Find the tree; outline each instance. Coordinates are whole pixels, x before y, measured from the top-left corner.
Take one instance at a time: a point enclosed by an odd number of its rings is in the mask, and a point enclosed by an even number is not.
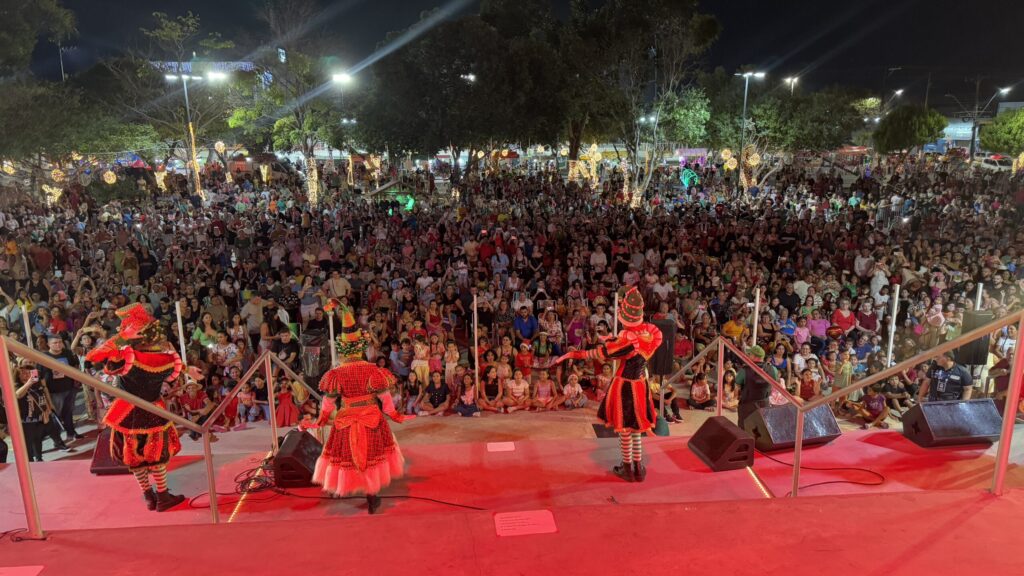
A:
[[[980,139],[982,149],[993,152],[1001,153],[1013,156],[1017,156],[1024,152],[1024,109],[1018,109],[998,114],[991,123],[983,126],[981,130]]]
[[[883,154],[902,151],[901,161],[911,149],[936,140],[941,136],[947,124],[946,118],[932,109],[914,105],[904,105],[896,108],[882,118],[873,136],[874,143],[878,151]]]
[[[75,21],[74,14],[62,6],[60,0],[5,0],[0,10],[0,55],[0,77],[23,74],[27,71],[33,51],[39,39],[43,37],[52,42],[59,42],[68,38],[75,33]]]

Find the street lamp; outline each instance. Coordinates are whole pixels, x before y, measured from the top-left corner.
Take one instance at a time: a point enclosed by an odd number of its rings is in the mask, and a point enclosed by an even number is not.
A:
[[[898,89],[894,91],[894,96],[897,97],[902,95],[904,91],[903,89]]]
[[[475,74],[471,73],[466,73],[468,74],[462,74],[461,73],[460,78],[469,83],[474,83],[477,79]]]
[[[751,77],[762,79],[765,77],[765,72],[752,72],[748,71],[743,73],[735,73],[734,76],[744,77],[744,93],[742,115],[740,151],[740,156],[738,162],[739,167],[742,172],[744,164],[746,119],[749,82]]]
[[[968,163],[973,163],[975,154],[978,128],[978,121],[996,97],[1008,95],[1012,87],[1004,87],[997,89],[983,107],[978,108],[977,91],[976,96],[975,107],[973,113],[966,108],[954,94],[946,94],[946,96],[954,100],[962,108],[962,112],[966,114],[972,123],[971,138]]]
[[[788,84],[790,88],[791,96],[793,95],[795,86],[800,78],[795,76],[793,77],[788,77],[784,79],[784,83]]]
[[[332,80],[336,83],[345,84],[349,84],[354,78],[348,73],[340,73],[332,75]]]

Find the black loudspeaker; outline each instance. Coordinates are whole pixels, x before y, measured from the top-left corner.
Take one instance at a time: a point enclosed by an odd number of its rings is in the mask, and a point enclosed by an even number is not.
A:
[[[764,452],[788,449],[795,447],[797,410],[795,406],[788,404],[779,406],[772,406],[759,409],[748,417],[743,424],[743,429],[752,435],[757,449]],[[839,437],[841,433],[834,415],[828,405],[821,405],[805,414],[803,441],[804,446],[827,443]]]
[[[111,428],[104,428],[98,435],[90,467],[90,473],[101,476],[108,475],[114,475],[129,474],[130,472],[127,466],[114,459],[110,452]]]
[[[992,399],[979,399],[927,402],[917,404],[905,413],[902,419],[904,436],[924,448],[968,444],[989,444],[998,440],[1001,432],[1002,419]]]
[[[978,366],[987,364],[989,351],[990,337],[987,335],[956,349],[955,358],[958,363],[968,366]],[[981,311],[965,310],[964,315],[962,333],[966,333],[994,321],[994,313],[990,311]]]
[[[690,450],[708,466],[714,472],[740,469],[753,465],[754,455],[754,437],[734,424],[723,416],[716,416],[708,419],[696,432],[687,444]]]
[[[651,374],[664,376],[671,375],[672,371],[674,355],[674,347],[677,326],[673,320],[653,320],[651,323],[658,327],[662,333],[662,342],[648,363],[649,369]]]
[[[289,432],[280,444],[278,452],[272,463],[275,485],[280,488],[297,488],[311,486],[313,474],[317,460],[322,450],[322,444],[310,434],[296,429]]]

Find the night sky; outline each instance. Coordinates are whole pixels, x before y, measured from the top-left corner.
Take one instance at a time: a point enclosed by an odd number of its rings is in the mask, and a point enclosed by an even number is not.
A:
[[[904,88],[904,98],[923,102],[929,72],[933,76],[929,102],[935,107],[951,102],[942,95],[952,91],[965,102],[974,97],[974,76],[982,74],[981,97],[984,101],[999,86],[1020,84],[1011,100],[1024,100],[1024,62],[1021,58],[1020,25],[1024,20],[1024,0],[847,0],[731,0],[727,2],[703,0],[704,10],[716,15],[723,27],[722,34],[705,60],[705,67],[723,66],[729,71],[745,65],[769,72],[767,82],[780,82],[785,76],[800,75],[800,87],[815,88],[837,83],[877,91]],[[78,17],[79,37],[72,41],[73,48],[65,53],[65,64],[71,74],[93,64],[97,59],[117,52],[121,47],[139,42],[138,27],[150,25],[152,11],[161,10],[176,14],[191,10],[202,17],[205,29],[218,31],[239,43],[237,58],[264,41],[264,28],[253,12],[263,2],[239,0],[178,0],[174,2],[143,0],[64,0]],[[321,28],[342,61],[355,63],[369,55],[389,31],[403,29],[417,21],[422,11],[441,5],[443,0],[323,0],[326,16]],[[60,78],[56,46],[40,43],[33,66],[38,75]],[[566,0],[553,0],[558,15],[567,13]],[[477,2],[470,2],[466,11],[476,11]]]

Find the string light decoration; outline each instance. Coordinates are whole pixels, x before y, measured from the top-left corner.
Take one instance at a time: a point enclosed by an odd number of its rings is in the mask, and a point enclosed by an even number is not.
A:
[[[112,170],[108,170],[104,172],[102,177],[104,182],[109,185],[114,185],[117,181],[117,176]]]
[[[353,157],[350,151],[348,158],[348,164],[347,179],[347,183],[349,187],[354,187],[354,166]]]
[[[316,162],[314,157],[310,156],[307,160],[307,179],[308,199],[311,206],[318,207],[320,196],[320,189],[319,174]]]
[[[72,153],[71,151],[71,158],[73,161],[78,162],[82,160],[83,156],[77,152],[73,151]]]
[[[154,175],[158,188],[162,191],[167,191],[166,180],[167,174],[166,170],[155,171]],[[227,175],[230,181],[230,171],[228,171]]]
[[[259,168],[263,182],[269,184],[271,175],[270,170],[270,166],[266,164],[260,164]]]
[[[65,181],[66,177],[66,173],[62,170],[58,168],[56,168],[51,171],[51,177],[53,181],[57,183],[61,183]]]
[[[46,201],[48,206],[53,206],[59,201],[63,193],[63,188],[56,186],[52,186],[48,184],[43,184],[42,187],[46,195]]]

